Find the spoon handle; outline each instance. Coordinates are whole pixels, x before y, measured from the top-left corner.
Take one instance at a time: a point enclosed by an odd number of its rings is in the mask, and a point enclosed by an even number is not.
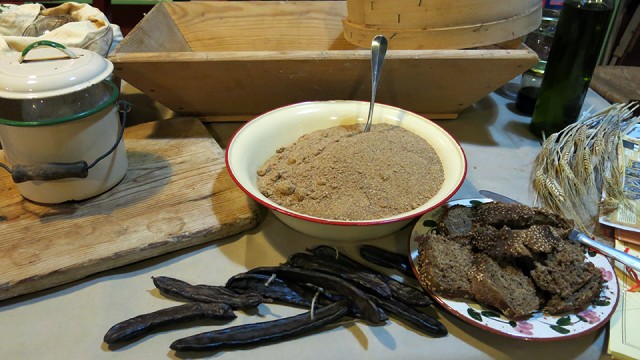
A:
[[[581,232],[573,228],[569,236],[569,239],[593,248],[612,259],[619,261],[619,262],[632,268],[637,271],[640,271],[640,259],[632,255],[598,242],[590,238]]]
[[[382,35],[376,35],[372,41],[371,50],[372,86],[372,90],[371,99],[367,121],[363,132],[368,132],[371,127],[373,110],[377,91],[379,76],[386,53],[388,44],[386,37]]]

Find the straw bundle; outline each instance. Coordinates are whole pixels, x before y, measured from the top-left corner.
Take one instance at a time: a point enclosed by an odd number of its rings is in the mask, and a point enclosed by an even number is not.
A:
[[[633,111],[639,106],[635,104],[615,104],[597,113],[584,115],[579,121],[552,135],[545,139],[540,152],[535,159],[531,175],[533,189],[536,194],[536,203],[574,220],[577,228],[588,234],[592,234],[599,215],[615,210],[620,203],[629,201],[625,196],[623,190],[623,181],[624,167],[621,163],[622,153],[621,137],[630,127],[639,122],[638,117],[633,117]]]

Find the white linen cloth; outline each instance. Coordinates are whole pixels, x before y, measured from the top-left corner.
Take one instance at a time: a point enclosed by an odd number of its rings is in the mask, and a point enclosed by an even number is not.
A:
[[[0,5],[0,56],[13,51],[21,51],[33,42],[40,40],[48,40],[56,42],[68,47],[82,48],[93,51],[105,57],[122,41],[123,36],[119,26],[110,23],[106,16],[98,9],[87,4],[67,2],[52,8],[46,8],[40,4],[11,5],[5,4]],[[37,37],[27,36],[22,36],[26,28],[39,18],[53,15],[70,15],[74,21],[65,24],[47,33]]]

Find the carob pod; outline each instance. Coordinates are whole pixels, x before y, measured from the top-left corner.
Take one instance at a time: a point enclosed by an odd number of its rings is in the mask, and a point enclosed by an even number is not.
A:
[[[375,270],[370,268],[363,264],[341,253],[336,249],[332,247],[324,245],[320,245],[308,250],[315,255],[334,260],[352,268],[370,272],[378,276],[385,281],[391,290],[392,297],[399,301],[411,306],[417,306],[422,307],[431,305],[433,302],[422,290],[400,282]]]
[[[376,295],[387,299],[391,298],[391,290],[386,282],[374,273],[354,268],[325,257],[316,256],[306,253],[295,253],[289,257],[285,265],[291,266],[304,269],[318,271],[328,273],[341,278],[352,282],[364,289]]]
[[[155,286],[164,294],[186,300],[201,302],[208,302],[225,303],[235,310],[252,308],[256,307],[263,302],[263,298],[258,294],[249,293],[245,294],[239,294],[223,286],[199,285],[193,285],[181,280],[164,276],[152,277]]]
[[[393,252],[371,245],[363,245],[359,247],[359,252],[362,258],[376,265],[391,269],[397,270],[404,275],[415,279],[415,275],[410,262],[408,256]]]
[[[419,311],[401,302],[394,301],[381,298],[377,298],[373,300],[387,312],[394,315],[399,318],[414,325],[414,328],[425,334],[439,337],[447,335],[448,332],[445,326],[441,322],[427,314]]]
[[[224,286],[238,293],[256,293],[260,295],[264,298],[272,301],[301,307],[310,308],[318,290],[307,287],[291,281],[285,281],[279,278],[264,274],[241,273],[231,277]],[[322,306],[334,302],[321,295],[318,299],[317,304]]]
[[[357,312],[365,319],[373,323],[379,323],[388,319],[383,311],[378,307],[366,293],[351,283],[335,276],[317,271],[308,270],[287,266],[279,266],[277,267],[261,267],[250,270],[249,273],[270,274],[303,283],[310,283],[335,292],[344,296],[357,308]]]
[[[213,351],[223,349],[232,349],[282,341],[299,336],[337,321],[350,311],[347,302],[334,303],[316,310],[290,317],[264,322],[241,325],[203,333],[176,340],[170,345],[171,349],[178,351]]]
[[[345,296],[328,290],[313,284],[307,283],[298,285],[306,287],[314,291],[314,294],[321,293],[317,300],[316,304],[320,303],[321,306],[325,302],[333,303],[343,301],[345,300]],[[355,306],[351,306],[348,314],[347,315],[355,318],[362,319],[363,317],[359,310]],[[388,316],[380,306],[379,308],[381,319],[385,321],[388,320]]]
[[[322,297],[319,299],[326,299],[329,303],[338,302],[345,300],[345,296],[321,287],[307,282],[303,284],[295,283],[296,285],[307,289],[313,292],[314,296],[318,293],[321,293]],[[361,316],[357,316],[355,317],[361,318]],[[384,319],[384,314],[383,317]]]
[[[393,298],[402,302],[410,306],[423,307],[429,306],[433,303],[432,299],[427,296],[423,291],[414,287],[400,282],[394,279],[390,278],[388,284],[391,290]]]
[[[112,344],[129,340],[140,337],[154,330],[165,325],[207,318],[221,320],[230,320],[237,317],[229,305],[221,303],[187,303],[178,306],[174,306],[149,313],[136,316],[127,320],[125,320],[111,327],[104,336],[104,341],[108,344]]]

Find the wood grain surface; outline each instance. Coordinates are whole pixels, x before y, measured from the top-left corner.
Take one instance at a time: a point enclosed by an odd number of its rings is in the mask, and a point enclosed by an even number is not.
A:
[[[490,45],[521,38],[538,27],[541,21],[542,5],[540,1],[532,0],[510,1],[509,6],[493,1],[482,0],[434,1],[427,2],[407,0],[399,0],[387,2],[372,2],[368,0],[349,0],[348,5],[348,17],[343,20],[345,38],[354,45],[362,47],[369,47],[373,37],[379,34],[385,35],[389,40],[389,49],[464,49]]]
[[[24,199],[15,188],[8,173],[0,171],[0,285],[0,300],[48,288],[82,278],[91,274],[162,254],[235,234],[253,227],[257,224],[257,207],[232,181],[226,169],[223,151],[198,119],[185,117],[136,125],[126,129],[124,138],[129,161],[129,169],[123,181],[107,192],[89,200],[52,205],[40,205]]]

